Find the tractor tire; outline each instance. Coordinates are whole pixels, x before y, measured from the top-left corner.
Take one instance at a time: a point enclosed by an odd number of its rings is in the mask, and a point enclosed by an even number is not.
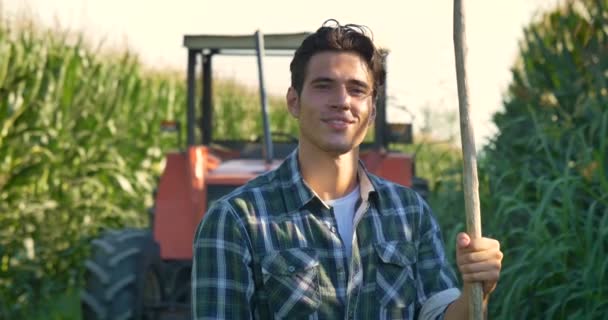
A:
[[[85,263],[85,286],[81,294],[81,301],[83,320],[119,320],[158,319],[159,306],[163,301],[162,266],[159,247],[149,230],[126,229],[105,232],[101,237],[92,241],[92,256]]]
[[[414,176],[412,180],[412,189],[418,193],[425,201],[428,201],[428,198],[430,194],[429,184],[427,180]]]

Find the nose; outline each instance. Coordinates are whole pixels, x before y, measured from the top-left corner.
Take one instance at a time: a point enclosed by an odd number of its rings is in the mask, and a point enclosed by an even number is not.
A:
[[[351,102],[351,98],[347,88],[343,85],[337,85],[332,96],[331,107],[337,109],[349,109],[350,107]]]

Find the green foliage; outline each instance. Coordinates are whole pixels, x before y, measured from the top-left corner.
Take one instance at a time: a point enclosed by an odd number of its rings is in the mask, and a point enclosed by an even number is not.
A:
[[[500,239],[505,254],[501,283],[491,304],[491,314],[497,319],[530,318],[564,319],[570,317],[578,319],[600,319],[608,312],[608,290],[606,286],[608,270],[608,138],[608,91],[606,79],[608,70],[607,0],[597,1],[574,1],[544,16],[525,30],[520,59],[513,69],[513,80],[505,99],[504,110],[493,117],[500,132],[485,150],[481,166],[489,178],[489,199],[493,209],[484,216],[487,226],[483,232]]]
[[[37,308],[30,310],[27,319],[38,320],[79,320],[82,318],[81,311],[80,300],[79,296],[80,292],[73,289],[70,289],[64,293],[54,296],[44,298],[39,304]]]
[[[74,291],[81,285],[84,261],[88,254],[90,241],[103,229],[127,226],[145,226],[147,222],[146,208],[152,205],[152,192],[162,169],[164,153],[177,146],[176,135],[160,134],[161,120],[176,120],[185,125],[185,78],[182,72],[146,70],[130,51],[111,52],[100,48],[94,49],[84,41],[82,34],[72,34],[66,30],[45,30],[30,21],[3,19],[0,24],[0,231],[0,319],[19,319],[38,316],[29,313],[41,306],[58,304],[52,316],[73,318]],[[232,81],[216,81],[214,93],[215,109],[218,121],[214,127],[216,137],[248,139],[262,134],[259,97],[255,91],[246,89]],[[281,99],[269,97],[272,130],[293,133],[297,130]],[[45,300],[58,295],[68,302]],[[66,314],[60,310],[62,305],[68,305]]]
[[[114,54],[99,54],[86,45],[82,38],[61,30],[41,30],[32,23],[12,24],[3,20],[0,29],[0,152],[0,312],[0,318],[23,318],[23,312],[42,299],[77,285],[81,276],[81,265],[87,254],[88,242],[101,228],[125,225],[143,225],[145,221],[145,208],[151,204],[151,192],[160,171],[161,147],[175,143],[160,135],[158,123],[183,108],[184,87],[180,78],[170,74],[158,74],[143,69],[135,56],[127,52]]]
[[[219,140],[254,140],[263,136],[263,126],[259,92],[243,86],[236,78],[231,80],[223,80],[217,84],[214,93],[214,119],[213,138]],[[284,98],[270,96],[268,99],[269,108],[270,128],[272,132],[280,132],[292,134],[297,137],[298,128],[297,123],[294,119],[287,111],[287,107]],[[273,140],[279,139],[282,137],[276,136]]]

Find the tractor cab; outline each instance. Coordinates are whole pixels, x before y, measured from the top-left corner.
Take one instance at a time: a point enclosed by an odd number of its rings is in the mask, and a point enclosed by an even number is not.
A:
[[[298,140],[294,132],[271,131],[269,115],[269,107],[266,91],[264,60],[266,56],[277,56],[290,57],[309,33],[277,34],[262,35],[259,31],[252,35],[230,36],[208,35],[185,35],[184,44],[188,51],[187,80],[188,89],[187,106],[187,143],[188,147],[201,145],[207,147],[210,153],[222,159],[216,168],[208,173],[211,181],[218,181],[227,175],[240,176],[244,179],[241,184],[261,173],[276,167],[297,146]],[[253,137],[235,137],[227,138],[214,134],[217,125],[215,117],[216,106],[213,100],[213,65],[214,57],[221,56],[252,56],[256,58],[258,74],[260,108],[252,111],[260,115],[255,119],[262,123],[262,130]],[[200,64],[200,77],[196,76]],[[253,112],[250,110],[242,110],[242,112]]]

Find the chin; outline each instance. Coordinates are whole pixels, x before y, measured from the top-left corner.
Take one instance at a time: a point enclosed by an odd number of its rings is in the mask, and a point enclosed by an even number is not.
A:
[[[323,147],[324,151],[332,154],[341,155],[351,152],[355,147],[354,145],[350,144],[328,144]]]

